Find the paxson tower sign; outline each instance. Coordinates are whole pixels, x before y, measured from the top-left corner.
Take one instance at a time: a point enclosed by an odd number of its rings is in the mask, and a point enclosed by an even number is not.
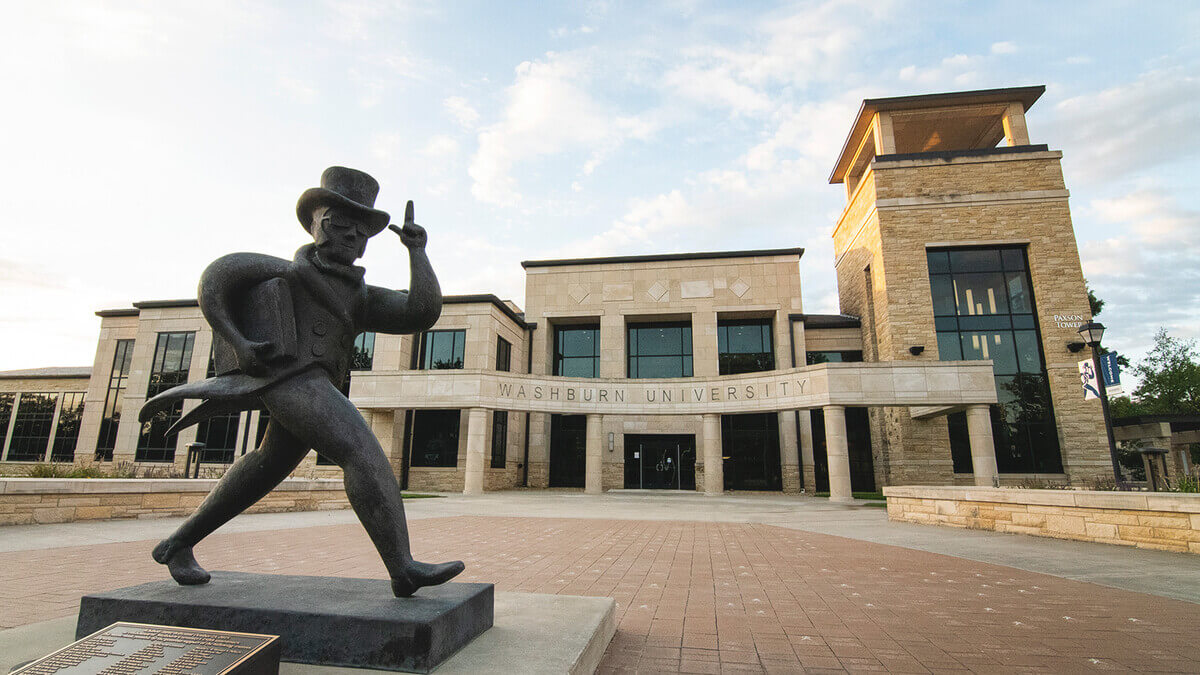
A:
[[[1041,86],[863,100],[829,180],[846,187],[846,205],[833,230],[840,313],[805,313],[800,278],[801,248],[527,261],[524,305],[485,294],[448,297],[435,327],[417,336],[360,334],[347,393],[368,419],[402,485],[410,489],[477,492],[523,486],[601,491],[614,488],[704,490],[829,491],[835,500],[890,484],[991,484],[1017,482],[1031,476],[1084,484],[1110,472],[1100,407],[1079,397],[1079,372],[1068,345],[1090,315],[1058,152],[1031,142],[1024,117],[1045,89]],[[182,402],[162,421],[141,425],[128,413],[170,385],[204,379],[212,367],[212,335],[194,300],[167,300],[104,311],[95,364],[89,369],[48,369],[0,374],[0,416],[4,441],[2,461],[127,461],[139,464],[184,463],[187,443],[202,442],[204,463],[224,466],[257,446],[269,417],[264,410],[222,415],[175,435],[165,431],[195,404]],[[313,453],[297,470],[337,475],[338,469]],[[453,236],[430,223],[430,237]]]

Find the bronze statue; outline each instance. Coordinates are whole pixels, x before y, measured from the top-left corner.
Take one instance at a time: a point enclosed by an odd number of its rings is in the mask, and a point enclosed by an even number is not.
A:
[[[270,412],[270,421],[260,447],[237,460],[190,519],[154,548],[153,557],[181,584],[207,584],[210,576],[194,559],[193,546],[276,487],[313,448],[341,466],[348,499],[384,561],[396,596],[409,597],[420,587],[444,583],[465,569],[461,561],[433,564],[413,561],[400,489],[383,450],[359,412],[340,391],[359,332],[414,333],[429,329],[440,316],[443,295],[425,252],[426,231],[414,222],[412,201],[407,204],[404,227],[389,224],[389,214],[373,207],[380,185],[364,172],[332,166],[321,176],[321,187],[306,190],[297,203],[297,217],[315,241],[300,248],[292,261],[254,253],[233,253],[215,260],[202,274],[198,292],[199,306],[214,332],[215,377],[170,389],[146,402],[138,418],[143,422],[188,397],[204,401],[172,426],[174,432],[214,415],[262,407]],[[364,284],[364,268],[352,264],[364,254],[367,240],[386,228],[398,234],[409,253],[411,281],[408,293]]]

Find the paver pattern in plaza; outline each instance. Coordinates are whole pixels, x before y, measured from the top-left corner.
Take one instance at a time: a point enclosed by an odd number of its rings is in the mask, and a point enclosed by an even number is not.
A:
[[[754,523],[460,516],[412,520],[415,555],[424,560],[464,559],[469,567],[460,580],[495,582],[497,590],[615,597],[619,627],[602,663],[602,672],[790,672],[830,670],[917,672],[1068,672],[1092,670],[1194,672],[1200,667],[1195,646],[1200,639],[1200,605],[943,555]],[[0,553],[0,626],[9,627],[76,613],[79,595],[167,577],[165,569],[149,560],[151,540]],[[385,572],[361,526],[335,525],[214,535],[197,547],[198,557],[210,568],[276,573],[386,578]]]

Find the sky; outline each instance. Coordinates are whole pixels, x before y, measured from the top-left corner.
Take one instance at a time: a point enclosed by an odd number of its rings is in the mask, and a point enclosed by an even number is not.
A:
[[[429,234],[428,251],[446,293],[491,293],[525,304],[521,260],[800,246],[804,311],[838,312],[831,235],[846,194],[827,179],[862,98],[1044,84],[1047,91],[1027,115],[1031,141],[1060,151],[1085,275],[1104,305],[1105,344],[1137,360],[1159,328],[1184,338],[1200,337],[1200,2],[1003,2],[860,0],[813,2],[367,2],[209,2],[25,2],[8,5],[0,31],[0,71],[6,95],[0,109],[0,348],[0,370],[92,364],[100,325],[93,312],[144,300],[194,297],[199,274],[212,259],[236,249],[289,257],[309,238],[294,217],[296,199],[330,164],[365,169],[383,185],[376,205],[400,220],[408,198]],[[369,283],[407,287],[407,257],[401,243],[387,230],[372,240],[363,262]]]

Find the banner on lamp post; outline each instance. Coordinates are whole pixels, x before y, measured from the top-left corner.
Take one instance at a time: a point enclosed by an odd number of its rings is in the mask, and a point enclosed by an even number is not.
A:
[[[1118,361],[1118,356],[1114,351],[1100,356],[1100,368],[1101,372],[1107,392],[1110,397],[1120,395],[1124,392],[1120,381],[1120,367]]]
[[[1100,398],[1098,381],[1096,371],[1092,359],[1078,362],[1078,367],[1085,400],[1090,400]]]

